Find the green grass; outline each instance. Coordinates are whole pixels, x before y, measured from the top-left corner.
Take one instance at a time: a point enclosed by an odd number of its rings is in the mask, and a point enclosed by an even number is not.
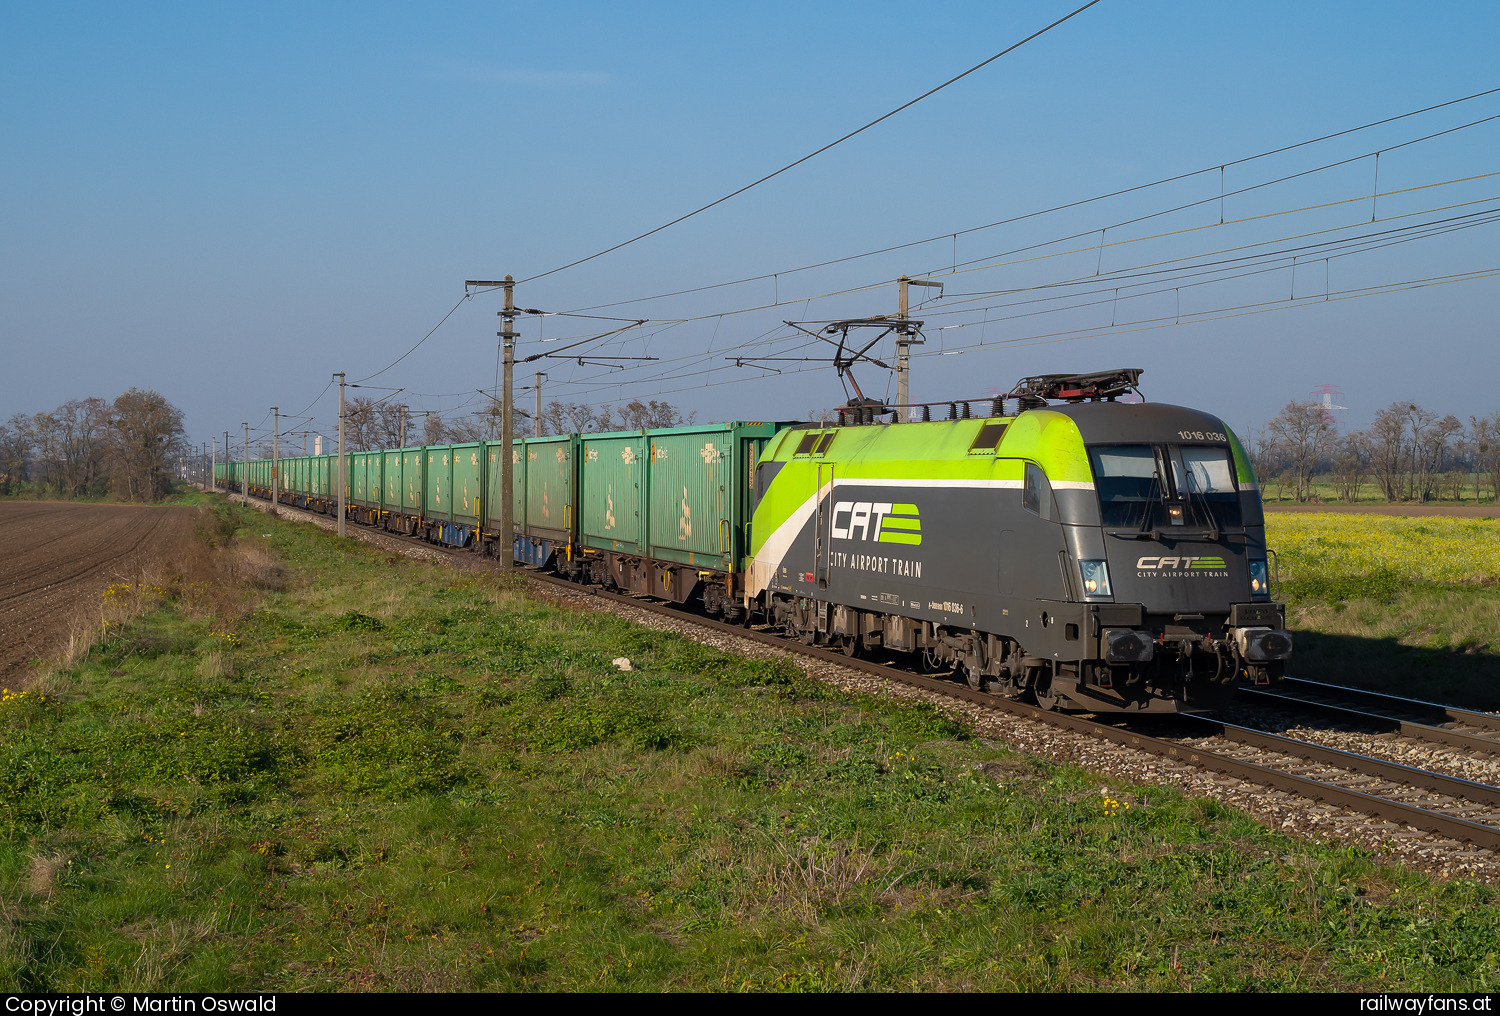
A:
[[[80,665],[0,707],[0,987],[8,990],[561,990],[1118,989],[1483,991],[1500,983],[1500,919],[1492,889],[1465,881],[1437,882],[1352,849],[1298,843],[1229,809],[1167,789],[1122,785],[983,741],[929,707],[836,692],[785,662],[744,660],[676,636],[537,601],[508,580],[398,559],[315,530],[223,509],[243,530],[225,554],[269,544],[284,572],[233,613],[178,599],[114,632]]]

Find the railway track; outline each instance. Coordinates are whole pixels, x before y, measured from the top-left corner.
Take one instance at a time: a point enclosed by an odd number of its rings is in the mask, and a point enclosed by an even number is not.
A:
[[[1248,703],[1305,710],[1388,731],[1403,737],[1474,751],[1500,755],[1500,715],[1463,709],[1429,702],[1288,677],[1277,690],[1242,689],[1238,697]]]
[[[762,629],[715,621],[654,601],[585,586],[527,569],[530,581],[579,596],[617,603],[711,631],[754,642],[981,707],[1060,728],[1218,774],[1230,781],[1268,788],[1381,820],[1388,835],[1400,837],[1412,828],[1500,854],[1500,787],[1210,718],[1190,715],[1170,718],[1176,728],[1163,737],[1145,733],[1142,729],[1043,709],[937,677],[918,674],[883,663],[803,644]],[[1452,739],[1441,743],[1470,750],[1500,751],[1500,717],[1492,717],[1491,739],[1457,726],[1479,726],[1486,715],[1431,704],[1376,696],[1402,704],[1408,714],[1431,720],[1442,716],[1453,728],[1370,712],[1385,723],[1439,731]],[[1268,696],[1290,704],[1350,713],[1357,697],[1374,695],[1310,682],[1288,680],[1289,693]],[[379,536],[428,551],[431,557],[471,558],[466,552],[436,547],[411,537],[379,532]],[[283,505],[281,511],[324,522],[329,520]]]

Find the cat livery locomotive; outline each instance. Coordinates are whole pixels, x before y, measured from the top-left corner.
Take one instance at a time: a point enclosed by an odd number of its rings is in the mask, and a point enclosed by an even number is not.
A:
[[[782,431],[756,465],[751,549],[744,589],[746,606],[804,640],[838,646],[851,654],[878,648],[915,654],[931,669],[956,669],[974,687],[1031,698],[1044,707],[1123,712],[1189,711],[1220,706],[1240,681],[1264,685],[1280,678],[1292,648],[1281,605],[1272,601],[1262,508],[1255,479],[1243,449],[1229,428],[1208,413],[1169,405],[1118,400],[1138,382],[1139,369],[1085,375],[1047,375],[1018,384],[1019,413],[975,419]]]

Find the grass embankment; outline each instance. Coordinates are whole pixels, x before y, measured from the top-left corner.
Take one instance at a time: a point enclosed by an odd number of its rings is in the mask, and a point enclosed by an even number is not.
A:
[[[1075,768],[1036,762],[974,737],[929,708],[836,692],[784,662],[749,661],[603,614],[581,614],[532,599],[506,579],[396,559],[316,530],[225,509],[246,526],[225,553],[247,555],[244,597],[175,595],[154,612],[111,631],[85,661],[0,705],[0,987],[25,990],[460,989],[1126,988],[1492,990],[1500,979],[1500,918],[1493,890],[1466,882],[1437,883],[1347,850],[1303,845],[1207,801],[1101,781]]]
[[[1267,516],[1267,541],[1279,553],[1282,594],[1289,606],[1288,624],[1296,633],[1296,675],[1484,709],[1500,708],[1500,520],[1330,514],[1274,514]]]

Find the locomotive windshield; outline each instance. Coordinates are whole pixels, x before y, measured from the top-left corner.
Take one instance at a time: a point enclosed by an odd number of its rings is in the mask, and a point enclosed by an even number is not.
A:
[[[1164,528],[1169,525],[1189,525],[1216,528],[1241,525],[1238,496],[1228,448],[1214,445],[1129,445],[1090,446],[1089,452],[1105,527]]]

